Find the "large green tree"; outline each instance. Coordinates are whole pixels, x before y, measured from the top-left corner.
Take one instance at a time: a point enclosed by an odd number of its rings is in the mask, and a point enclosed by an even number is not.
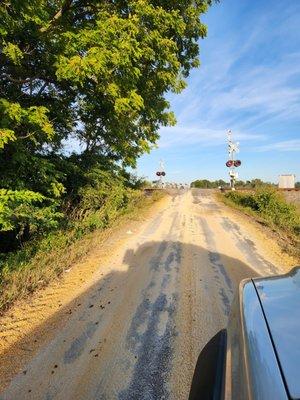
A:
[[[105,157],[133,167],[138,156],[149,150],[158,138],[159,126],[174,124],[175,120],[165,96],[167,92],[179,92],[186,86],[184,81],[192,67],[198,66],[198,39],[206,36],[206,27],[200,22],[200,15],[205,12],[210,4],[209,0],[40,0],[3,0],[0,5],[0,164],[1,173],[0,185],[6,205],[2,207],[2,216],[11,211],[16,197],[20,204],[23,192],[28,205],[40,207],[46,200],[48,209],[52,200],[58,198],[64,193],[66,174],[57,160],[63,153],[63,143],[72,136],[81,142],[84,161]],[[33,194],[38,193],[45,197],[38,197]]]

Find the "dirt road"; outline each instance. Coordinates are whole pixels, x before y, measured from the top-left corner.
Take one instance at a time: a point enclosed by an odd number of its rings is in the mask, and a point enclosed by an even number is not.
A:
[[[207,341],[226,324],[231,302],[238,283],[241,279],[259,274],[266,275],[282,272],[280,261],[274,252],[267,250],[254,228],[216,202],[211,192],[195,190],[172,196],[163,208],[136,233],[129,236],[125,246],[112,255],[107,265],[100,265],[91,285],[81,297],[67,322],[12,381],[0,397],[5,400],[50,399],[72,400],[117,399],[124,400],[187,399],[195,364],[200,351]]]

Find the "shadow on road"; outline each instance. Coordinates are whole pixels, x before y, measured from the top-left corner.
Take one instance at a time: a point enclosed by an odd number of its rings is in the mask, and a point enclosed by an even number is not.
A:
[[[194,269],[190,279],[200,279],[199,286],[204,298],[210,296],[210,291],[214,291],[218,299],[216,306],[223,315],[221,320],[227,319],[231,301],[240,281],[245,278],[257,276],[256,272],[239,260],[223,254],[213,253],[202,247],[178,241],[145,242],[136,249],[127,249],[123,261],[128,267],[127,272],[114,270],[97,281],[85,292],[63,307],[50,318],[41,322],[40,326],[30,332],[1,355],[1,373],[4,378],[0,387],[6,386],[16,371],[16,365],[21,365],[20,356],[27,360],[39,353],[27,367],[23,365],[21,371],[10,387],[4,394],[4,399],[44,398],[53,396],[52,389],[61,385],[61,392],[57,398],[77,399],[115,399],[111,392],[107,392],[109,385],[103,383],[105,379],[112,381],[111,387],[123,387],[117,397],[122,400],[137,399],[146,393],[146,399],[169,398],[169,388],[167,384],[172,378],[172,366],[174,354],[174,338],[178,342],[186,340],[178,331],[177,322],[179,315],[183,286],[188,279],[189,268]],[[118,382],[115,373],[118,363],[109,356],[126,359],[127,366],[124,378],[125,385]],[[53,329],[51,334],[52,342],[46,346],[41,340],[40,348],[35,348],[34,339]],[[208,337],[203,337],[197,352],[201,350],[210,337],[220,329],[219,323],[214,324],[213,318],[211,326],[207,331]],[[64,376],[69,383],[67,393],[64,385]],[[120,355],[113,350],[120,346]],[[190,372],[192,378],[194,366]]]

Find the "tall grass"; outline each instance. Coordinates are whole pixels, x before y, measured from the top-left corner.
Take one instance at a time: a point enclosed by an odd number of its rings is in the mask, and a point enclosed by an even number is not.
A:
[[[253,192],[249,193],[235,191],[226,193],[225,198],[231,202],[241,207],[249,210],[264,219],[270,225],[278,228],[299,238],[300,234],[300,214],[295,205],[287,203],[283,196],[274,189],[270,188],[263,188]]]

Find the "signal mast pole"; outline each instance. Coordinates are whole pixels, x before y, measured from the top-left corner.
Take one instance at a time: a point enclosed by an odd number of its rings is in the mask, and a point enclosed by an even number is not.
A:
[[[241,165],[241,161],[239,160],[235,160],[235,154],[239,152],[239,143],[237,142],[233,142],[232,137],[232,133],[230,129],[227,133],[228,145],[228,151],[229,159],[226,163],[226,166],[229,167],[230,184],[231,190],[235,190],[235,184],[237,177],[238,179],[238,174],[235,170],[235,168],[240,166]]]
[[[164,164],[163,160],[160,160],[159,164],[160,172],[161,172],[159,180],[160,182],[160,186],[163,187],[163,176],[165,176],[164,168]]]
[[[156,172],[156,175],[159,176],[159,185],[162,189],[163,185],[163,177],[166,175],[164,165],[163,160],[160,160],[159,165],[159,171]]]

